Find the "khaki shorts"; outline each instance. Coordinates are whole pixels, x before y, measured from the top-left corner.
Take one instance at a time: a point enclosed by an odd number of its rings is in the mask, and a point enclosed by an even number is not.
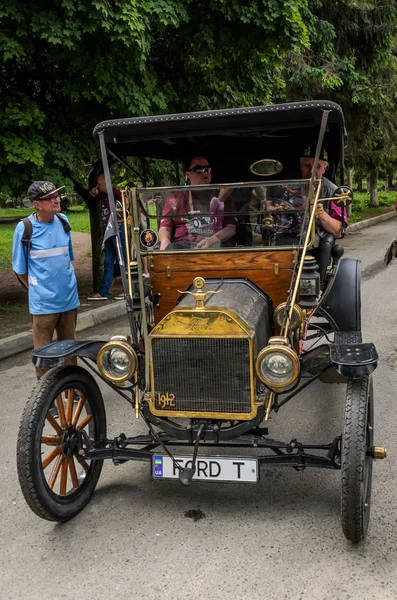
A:
[[[33,335],[33,343],[35,349],[50,343],[53,341],[54,332],[56,331],[58,341],[75,339],[75,333],[77,317],[77,309],[73,309],[62,313],[49,314],[45,315],[32,315]],[[77,358],[66,359],[65,364],[77,364]],[[38,379],[46,371],[42,369],[36,368],[36,372]]]

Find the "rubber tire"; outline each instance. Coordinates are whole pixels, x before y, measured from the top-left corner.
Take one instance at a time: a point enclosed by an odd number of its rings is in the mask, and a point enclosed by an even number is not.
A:
[[[44,422],[53,399],[66,389],[73,387],[84,392],[88,400],[93,417],[95,432],[95,441],[106,439],[106,415],[102,396],[97,384],[91,374],[81,367],[75,366],[61,366],[52,369],[43,375],[32,392],[25,407],[20,425],[17,444],[17,468],[20,486],[27,503],[34,513],[43,519],[62,522],[73,518],[89,501],[96,487],[103,465],[103,460],[92,461],[81,486],[70,495],[62,496],[53,493],[48,486],[41,465],[41,436]]]
[[[342,437],[341,458],[342,483],[341,490],[341,513],[343,533],[348,540],[354,543],[360,542],[365,536],[369,525],[371,498],[373,458],[367,455],[367,450],[373,446],[373,385],[371,376],[358,379],[349,379],[347,386],[344,432]]]

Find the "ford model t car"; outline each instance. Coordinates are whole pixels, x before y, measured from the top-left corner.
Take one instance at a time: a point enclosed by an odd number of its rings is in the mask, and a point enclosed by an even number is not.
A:
[[[112,214],[105,236],[115,236],[122,276],[130,331],[106,341],[55,342],[32,352],[35,365],[48,370],[37,384],[23,414],[18,441],[18,472],[22,490],[31,510],[44,519],[62,521],[74,517],[92,497],[105,458],[118,464],[128,460],[145,461],[154,480],[175,479],[177,484],[190,485],[196,481],[257,483],[261,468],[291,467],[297,471],[312,467],[340,470],[342,532],[355,543],[365,535],[369,522],[373,460],[385,457],[385,449],[374,446],[372,373],[378,364],[375,346],[362,339],[360,308],[360,262],[342,257],[343,251],[332,228],[324,226],[319,216],[335,214],[341,238],[351,191],[343,185],[344,119],[340,106],[327,101],[308,102],[114,120],[98,124],[93,132],[99,141]],[[294,437],[279,441],[271,437],[271,425],[283,419],[283,407],[317,380],[324,386],[341,383],[346,389],[343,423],[333,436],[320,444]],[[145,422],[145,435],[108,434],[104,402],[95,378],[102,379],[131,406],[131,426],[136,418]],[[121,207],[127,243],[127,260],[122,255],[108,156],[141,177],[140,187],[130,186],[123,190]],[[159,160],[170,181],[168,188],[150,185],[150,170]],[[300,157],[310,156],[313,167],[309,175],[301,174]],[[327,179],[320,179],[318,166],[327,160]],[[79,357],[80,366],[61,364],[69,357]]]

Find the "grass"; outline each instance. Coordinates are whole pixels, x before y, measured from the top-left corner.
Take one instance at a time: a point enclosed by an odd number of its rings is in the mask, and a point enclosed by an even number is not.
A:
[[[88,212],[88,210],[85,204],[74,204],[76,205],[71,205],[68,209],[69,214],[71,212],[77,213],[82,212]]]
[[[0,305],[0,314],[1,316],[14,315],[18,315],[26,312],[26,307],[24,306],[16,305],[7,303],[5,304]]]
[[[11,268],[11,259],[12,239],[15,227],[15,224],[11,225],[5,224],[0,224],[0,269],[6,269]]]
[[[69,211],[66,213],[73,231],[86,233],[90,233],[90,224],[89,213],[87,209],[85,210],[77,210]]]
[[[0,209],[0,218],[22,218],[26,216],[27,216],[33,212],[33,208],[11,208],[7,209]]]
[[[397,191],[384,192],[383,190],[379,190],[378,194],[379,200],[379,207],[374,208],[370,208],[369,203],[370,197],[368,192],[360,192],[354,191],[354,196],[352,208],[352,214],[349,218],[349,222],[354,222],[362,220],[387,212],[388,208],[394,207],[397,197]]]
[[[14,230],[17,223],[15,222],[8,224],[0,223],[0,269],[11,269],[12,241]],[[68,218],[73,231],[86,233],[90,233],[90,223],[88,210],[80,207],[75,207],[66,214]],[[4,217],[13,217],[22,218],[31,214],[32,210],[24,208],[26,209],[0,209],[0,219]]]

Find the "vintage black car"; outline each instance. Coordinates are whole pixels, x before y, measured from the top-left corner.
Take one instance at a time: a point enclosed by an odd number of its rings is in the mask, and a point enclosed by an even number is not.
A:
[[[315,215],[319,204],[333,202],[340,209],[342,223],[352,192],[343,185],[343,162],[346,134],[341,107],[326,100],[114,120],[98,124],[93,132],[99,141],[112,214],[106,235],[113,235],[117,245],[130,330],[107,341],[58,341],[33,352],[33,363],[48,370],[33,391],[22,417],[17,448],[19,481],[27,503],[43,519],[63,521],[74,517],[91,498],[106,458],[118,464],[128,460],[146,461],[155,480],[175,479],[185,486],[195,481],[257,483],[261,467],[323,468],[341,470],[341,511],[343,532],[351,542],[359,542],[367,532],[370,510],[373,459],[386,457],[385,448],[374,446],[372,374],[378,359],[374,345],[362,340],[360,306],[360,262],[342,257],[343,247],[321,229]],[[294,438],[280,442],[268,436],[269,418],[283,419],[283,406],[316,380],[347,385],[343,429],[320,445]],[[96,380],[98,376],[131,405],[131,417],[145,421],[147,435],[107,434],[104,402]],[[109,155],[141,180],[141,186],[123,190],[121,207],[127,243],[127,265],[122,256],[117,221],[109,164]],[[335,181],[337,170],[341,185],[325,198],[321,198],[322,182],[315,176],[323,146],[328,151],[328,179]],[[168,164],[175,180],[167,187],[153,187],[146,174],[148,164]],[[298,167],[303,145],[315,145],[313,176],[303,180]],[[206,174],[205,181],[180,184],[183,174]],[[64,359],[76,356],[84,366],[64,366]]]

